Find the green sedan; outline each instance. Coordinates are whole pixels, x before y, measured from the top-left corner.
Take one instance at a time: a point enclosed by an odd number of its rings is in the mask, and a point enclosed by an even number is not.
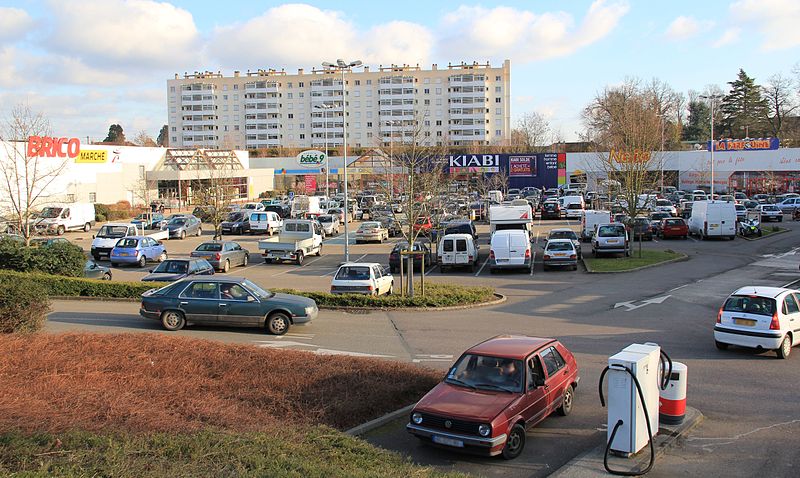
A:
[[[296,295],[269,292],[247,279],[231,277],[203,276],[195,276],[175,282],[159,289],[151,289],[143,294],[140,310],[140,315],[145,318],[159,320],[166,330],[176,331],[193,324],[217,326],[260,327],[266,328],[271,334],[282,335],[288,331],[291,325],[309,324],[318,314],[318,308],[314,300]]]

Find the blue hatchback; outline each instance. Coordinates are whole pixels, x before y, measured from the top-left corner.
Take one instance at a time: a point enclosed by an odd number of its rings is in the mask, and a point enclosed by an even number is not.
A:
[[[110,260],[113,267],[119,264],[138,264],[141,268],[145,266],[147,261],[155,261],[162,262],[167,259],[167,254],[165,246],[151,237],[141,236],[128,236],[120,239],[110,253]]]

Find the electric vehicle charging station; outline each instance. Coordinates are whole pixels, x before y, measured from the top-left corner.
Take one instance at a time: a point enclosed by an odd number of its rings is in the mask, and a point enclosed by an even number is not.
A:
[[[608,359],[608,365],[600,375],[599,390],[601,405],[606,406],[602,388],[604,377],[608,373],[608,419],[607,444],[604,459],[604,466],[609,473],[630,476],[635,476],[649,472],[655,462],[655,451],[653,440],[659,429],[659,407],[660,390],[666,389],[672,374],[672,362],[656,343],[632,344]],[[612,470],[608,465],[608,454],[612,453],[625,457],[631,457],[650,444],[650,464],[643,470],[633,473]]]

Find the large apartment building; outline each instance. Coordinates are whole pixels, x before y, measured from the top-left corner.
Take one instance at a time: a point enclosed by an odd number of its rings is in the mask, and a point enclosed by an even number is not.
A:
[[[344,96],[341,70],[327,68],[313,69],[308,73],[301,69],[295,74],[273,70],[260,70],[243,74],[239,70],[227,77],[218,72],[194,72],[167,81],[169,140],[170,147],[245,149],[282,147],[293,148],[322,148],[325,143],[334,146],[343,144],[345,124],[344,110],[346,105],[348,146],[377,147],[411,141],[416,136],[418,142],[436,145],[502,144],[510,140],[510,61],[506,60],[500,68],[489,64],[465,63],[440,68],[435,63],[429,71],[409,65],[380,67],[375,72],[366,67],[345,71]]]

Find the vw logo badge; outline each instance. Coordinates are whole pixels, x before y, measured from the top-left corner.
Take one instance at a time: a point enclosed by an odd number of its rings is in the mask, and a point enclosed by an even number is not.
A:
[[[445,421],[445,427],[449,429],[450,428],[452,427],[452,422],[450,420],[446,420],[448,421]]]

